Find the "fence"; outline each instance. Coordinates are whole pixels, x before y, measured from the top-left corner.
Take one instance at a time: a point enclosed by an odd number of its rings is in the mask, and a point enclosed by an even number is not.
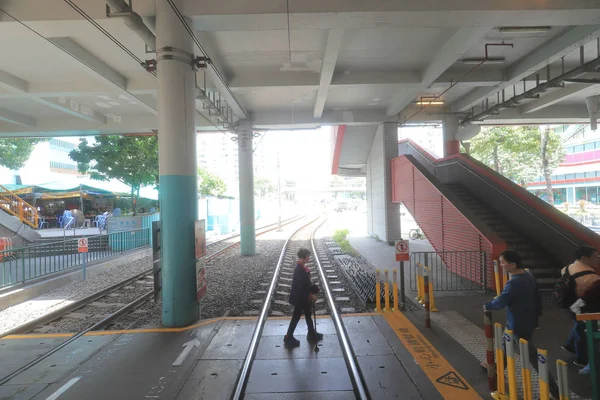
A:
[[[443,252],[415,252],[410,255],[409,279],[411,291],[418,291],[418,272],[419,264],[427,268],[430,282],[434,291],[485,291],[487,279],[486,254],[484,251],[447,251]]]
[[[26,281],[78,266],[82,264],[85,253],[78,253],[78,237],[57,242],[35,245],[27,247],[0,251],[0,288],[6,286]],[[95,261],[127,251],[146,247],[151,245],[151,228],[146,228],[87,237],[88,245],[87,262]]]

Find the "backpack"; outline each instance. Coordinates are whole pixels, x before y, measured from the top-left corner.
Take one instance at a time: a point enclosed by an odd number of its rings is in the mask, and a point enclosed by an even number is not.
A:
[[[577,299],[576,290],[576,284],[575,279],[581,276],[583,276],[596,273],[593,271],[583,271],[570,275],[568,265],[564,275],[557,279],[553,292],[556,302],[559,307],[568,309]]]

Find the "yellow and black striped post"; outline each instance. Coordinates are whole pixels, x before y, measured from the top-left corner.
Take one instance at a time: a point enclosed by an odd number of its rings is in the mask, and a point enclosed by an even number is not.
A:
[[[513,331],[511,330],[506,330],[504,337],[504,341],[506,345],[507,361],[508,382],[509,390],[509,395],[511,400],[517,400],[518,398],[516,366],[515,357],[515,347]]]
[[[381,294],[380,289],[381,291],[380,280],[380,270],[376,268],[376,284],[375,297],[376,305],[375,312],[381,312]]]
[[[550,400],[549,383],[548,357],[548,352],[542,349],[538,349],[538,364],[539,384],[540,400]]]
[[[568,376],[567,363],[561,360],[557,360],[557,377],[558,377],[557,381],[559,388],[559,393],[560,397],[559,400],[569,400],[570,396],[568,382]]]
[[[417,295],[416,299],[419,303],[423,304],[423,297],[422,276],[422,264],[418,262],[417,261],[416,265]]]
[[[503,336],[504,334],[502,325],[498,323],[495,323],[494,328],[494,336],[496,359],[497,388],[496,392],[492,393],[492,397],[497,400],[505,400],[509,399],[506,393],[506,384],[504,371],[505,367],[504,355]]]
[[[496,387],[497,383],[494,358],[494,335],[492,321],[492,311],[484,311],[484,331],[486,339],[486,360],[488,376],[488,387],[491,392],[496,391]]]
[[[496,291],[497,295],[501,295],[500,294],[502,290],[501,277],[501,271],[499,271],[499,267],[498,262],[497,260],[494,260],[494,272]]]
[[[519,342],[520,347],[521,369],[522,378],[523,386],[523,396],[524,400],[532,400],[531,374],[530,367],[530,360],[528,346],[528,341],[521,338]]]
[[[436,306],[435,303],[435,297],[434,292],[432,275],[429,275],[431,272],[431,268],[430,268],[426,266],[424,268],[426,269],[428,273],[429,279],[428,283],[429,289],[429,294],[430,310],[431,312],[435,312],[439,311]]]
[[[394,311],[398,310],[398,294],[397,275],[397,269],[393,269],[393,306],[392,311]]]
[[[385,306],[384,311],[388,311],[390,310],[389,293],[389,278],[388,269],[384,269],[385,282],[384,283],[384,293],[385,297],[384,301]]]

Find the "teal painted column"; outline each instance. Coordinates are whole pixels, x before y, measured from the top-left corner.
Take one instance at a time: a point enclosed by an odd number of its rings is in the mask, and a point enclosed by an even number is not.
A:
[[[250,121],[244,121],[238,127],[237,132],[239,167],[239,187],[240,213],[241,255],[246,256],[250,256],[256,254],[255,221],[254,196],[253,173],[253,148],[252,144],[253,138],[253,129]]]
[[[156,0],[156,9],[158,96],[158,130],[159,154],[161,230],[162,250],[162,324],[167,327],[182,327],[193,323],[199,319],[199,309],[196,297],[196,283],[194,223],[198,216],[195,116],[195,73],[191,66],[193,43],[191,38],[167,1]],[[183,0],[174,0],[176,6],[183,11]]]

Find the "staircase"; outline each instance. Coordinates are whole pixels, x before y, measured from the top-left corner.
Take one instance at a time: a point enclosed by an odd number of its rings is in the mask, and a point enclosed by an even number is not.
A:
[[[504,241],[506,242],[507,248],[518,251],[521,255],[523,260],[523,267],[528,268],[535,277],[540,289],[551,289],[555,282],[561,267],[560,263],[540,248],[531,240],[524,237],[510,225],[510,221],[507,221],[485,205],[460,184],[446,184],[446,187],[452,191],[471,211]]]
[[[38,228],[38,212],[34,207],[24,201],[18,196],[0,184],[0,210],[1,210],[18,218],[20,222],[36,229]]]

